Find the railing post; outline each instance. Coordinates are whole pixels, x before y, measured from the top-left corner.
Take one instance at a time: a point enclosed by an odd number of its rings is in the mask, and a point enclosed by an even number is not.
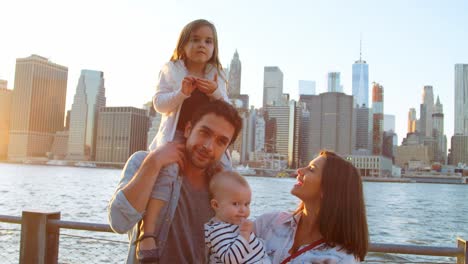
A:
[[[468,246],[467,241],[459,237],[457,239],[458,248],[462,248],[464,252],[463,256],[461,257],[457,257],[457,264],[468,264],[468,255],[467,257],[468,250]]]
[[[23,211],[22,214],[21,235],[20,250],[20,264],[25,264],[34,263],[41,264],[58,263],[59,235],[59,228],[50,226],[47,223],[49,219],[53,219],[60,220],[60,212]]]

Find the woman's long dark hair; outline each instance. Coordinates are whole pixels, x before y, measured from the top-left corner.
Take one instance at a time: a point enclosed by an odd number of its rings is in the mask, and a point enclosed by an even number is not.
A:
[[[362,183],[360,175],[357,169],[349,162],[330,151],[323,151],[319,154],[326,159],[325,165],[322,170],[321,187],[323,196],[321,200],[319,214],[318,212],[319,229],[322,236],[326,243],[331,246],[342,246],[348,253],[353,255],[363,261],[367,253],[369,240],[367,222]],[[305,206],[302,201],[294,214],[301,213]]]

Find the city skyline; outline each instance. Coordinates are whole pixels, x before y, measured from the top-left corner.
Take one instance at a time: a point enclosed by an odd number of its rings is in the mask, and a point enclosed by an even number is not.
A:
[[[8,38],[15,36],[13,41],[5,41],[0,50],[0,78],[8,81],[8,88],[13,88],[15,60],[34,54],[49,57],[53,62],[69,67],[66,110],[70,110],[81,69],[91,69],[105,72],[108,106],[135,106],[139,108],[152,97],[159,69],[170,57],[182,27],[191,20],[203,17],[213,22],[217,27],[220,46],[220,55],[223,66],[227,66],[237,48],[242,64],[241,94],[249,94],[251,104],[260,107],[262,103],[263,71],[265,66],[278,66],[284,74],[284,93],[289,93],[294,100],[299,80],[311,80],[316,82],[316,94],[326,92],[328,72],[339,71],[345,94],[351,94],[352,64],[359,59],[360,38],[362,34],[362,59],[369,64],[369,84],[375,81],[385,86],[385,114],[396,115],[396,130],[400,142],[407,134],[407,112],[411,108],[419,109],[420,99],[424,85],[433,85],[434,98],[439,96],[445,112],[445,133],[449,139],[454,132],[454,64],[459,63],[468,63],[468,40],[463,31],[463,11],[467,5],[461,1],[449,1],[441,3],[434,1],[394,1],[386,3],[374,3],[370,1],[359,1],[351,3],[341,3],[334,1],[325,3],[307,2],[268,4],[268,12],[263,12],[266,2],[250,3],[246,1],[219,4],[213,1],[183,2],[144,2],[132,3],[103,1],[92,5],[81,2],[62,3],[58,1],[35,2],[21,1],[6,4],[0,22],[5,25],[15,25],[4,29],[3,34]],[[430,10],[438,10],[437,16],[430,16]],[[177,10],[177,12],[161,12],[157,10]],[[354,16],[356,10],[366,16]],[[241,13],[244,21],[236,20]],[[337,19],[325,19],[331,15]],[[58,30],[44,30],[50,27]],[[25,4],[31,8],[24,9]],[[52,5],[57,12],[50,9]]]

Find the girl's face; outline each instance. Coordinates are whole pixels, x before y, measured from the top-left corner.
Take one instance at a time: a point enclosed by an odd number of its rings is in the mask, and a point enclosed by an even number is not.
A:
[[[322,194],[321,187],[322,171],[324,167],[326,160],[325,156],[319,156],[311,161],[307,167],[297,169],[298,176],[297,177],[297,182],[291,191],[291,193],[299,198],[305,202],[312,202],[320,200]]]
[[[184,48],[186,62],[194,64],[205,64],[212,58],[214,49],[214,37],[213,32],[209,26],[202,26],[191,33],[189,39]]]

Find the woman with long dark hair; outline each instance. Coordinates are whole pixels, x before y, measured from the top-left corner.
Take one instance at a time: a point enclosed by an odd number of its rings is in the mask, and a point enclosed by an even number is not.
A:
[[[265,240],[266,251],[273,263],[320,263],[333,264],[358,263],[364,260],[368,249],[368,231],[363,193],[362,183],[358,170],[349,162],[332,152],[322,151],[308,166],[297,170],[297,182],[290,192],[302,201],[294,213],[280,212],[264,214],[255,221],[257,236]]]

